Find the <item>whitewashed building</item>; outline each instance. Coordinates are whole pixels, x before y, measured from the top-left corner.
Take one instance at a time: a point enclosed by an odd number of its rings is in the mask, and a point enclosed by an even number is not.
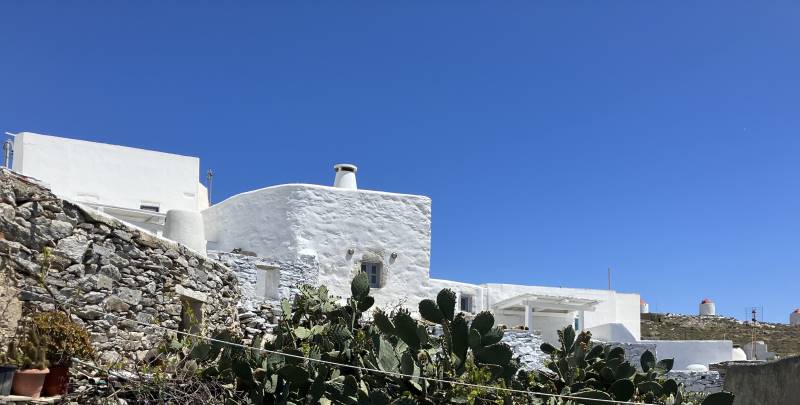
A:
[[[174,209],[200,211],[208,207],[208,197],[206,189],[199,181],[199,158],[120,146],[23,132],[14,137],[12,171],[40,180],[58,196],[96,208],[120,219],[159,234],[163,232],[166,212]]]
[[[544,341],[556,342],[556,330],[570,324],[581,330],[591,330],[595,337],[609,341],[634,342],[640,338],[640,298],[638,294],[599,290],[504,284],[472,284],[431,278],[431,199],[424,196],[358,189],[356,179],[357,167],[345,164],[335,166],[334,186],[303,184],[276,185],[239,194],[209,207],[206,189],[199,182],[199,158],[29,133],[15,135],[13,170],[44,182],[59,196],[94,207],[137,226],[174,239],[242,270],[239,275],[249,300],[273,301],[290,295],[301,283],[324,284],[336,295],[348,296],[351,277],[361,271],[368,272],[378,306],[391,307],[402,304],[414,310],[420,300],[434,297],[442,287],[456,291],[461,309],[472,314],[485,310],[492,310],[499,323],[540,331]]]

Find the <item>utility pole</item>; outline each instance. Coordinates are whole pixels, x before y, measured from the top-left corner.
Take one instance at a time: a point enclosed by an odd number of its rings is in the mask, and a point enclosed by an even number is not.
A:
[[[756,340],[756,331],[757,313],[756,308],[752,308],[752,332],[751,349],[751,353],[753,357],[753,359],[757,360],[757,354],[755,342]]]

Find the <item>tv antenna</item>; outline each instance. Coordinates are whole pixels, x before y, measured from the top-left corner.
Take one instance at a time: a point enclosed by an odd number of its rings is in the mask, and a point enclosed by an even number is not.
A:
[[[758,324],[763,322],[763,306],[759,306],[753,307],[746,308],[746,317],[750,315],[751,333],[751,337],[750,354],[754,360],[757,360],[756,342],[757,336],[757,332]]]
[[[212,205],[212,200],[213,180],[214,172],[210,169],[208,169],[206,175],[206,183],[208,198],[208,202],[209,206]]]

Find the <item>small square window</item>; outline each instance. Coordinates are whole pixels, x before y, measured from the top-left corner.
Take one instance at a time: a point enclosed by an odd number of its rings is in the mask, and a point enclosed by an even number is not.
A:
[[[369,283],[371,288],[381,288],[381,277],[382,263],[375,263],[361,262],[361,271],[367,273],[369,279]]]
[[[462,311],[470,313],[473,313],[473,308],[474,298],[472,295],[464,294],[462,292],[460,299],[460,307]]]

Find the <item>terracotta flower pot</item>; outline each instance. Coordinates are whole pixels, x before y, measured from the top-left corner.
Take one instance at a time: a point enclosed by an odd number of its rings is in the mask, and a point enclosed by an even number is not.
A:
[[[25,370],[20,370],[15,373],[12,385],[12,390],[15,395],[27,396],[35,399],[40,397],[45,377],[49,371],[48,369],[27,369]]]
[[[10,394],[13,378],[17,368],[14,366],[4,365],[0,367],[0,395],[8,395]]]
[[[63,395],[67,394],[70,379],[68,366],[51,366],[48,373],[45,378],[44,383],[43,390],[46,396],[50,396]]]

